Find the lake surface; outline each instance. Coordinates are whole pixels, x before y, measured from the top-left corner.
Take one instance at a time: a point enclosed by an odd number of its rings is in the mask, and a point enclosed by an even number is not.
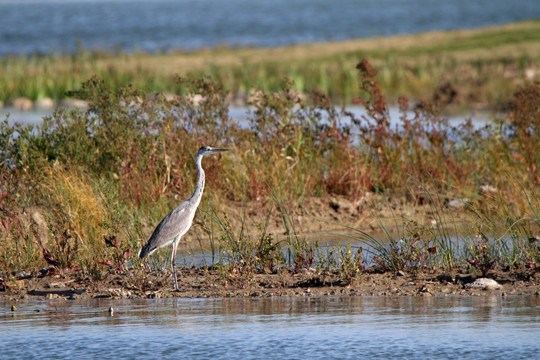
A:
[[[528,297],[387,297],[228,299],[96,300],[85,302],[63,300],[19,302],[15,313],[10,311],[11,303],[0,302],[0,353],[3,359],[39,358],[108,359],[155,358],[164,359],[200,358],[229,359],[251,359],[255,358],[278,359],[360,359],[403,359],[407,358],[436,359],[538,359],[540,354],[540,300],[538,296]],[[109,316],[108,309],[114,307],[114,316]]]
[[[78,47],[91,48],[118,49],[130,51],[139,50],[154,52],[175,49],[194,49],[219,45],[265,47],[310,42],[318,42],[439,30],[480,27],[536,18],[540,18],[540,6],[536,0],[376,0],[271,0],[90,0],[0,0],[0,55],[13,54],[68,52],[76,51]]]

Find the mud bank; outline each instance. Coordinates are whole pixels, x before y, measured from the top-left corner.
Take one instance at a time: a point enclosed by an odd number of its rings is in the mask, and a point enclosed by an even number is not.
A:
[[[189,268],[178,268],[181,291],[174,291],[172,287],[172,277],[170,271],[159,271],[148,273],[142,268],[120,274],[108,273],[102,280],[95,280],[81,273],[57,274],[44,276],[25,273],[10,278],[2,277],[0,281],[0,298],[8,300],[39,299],[65,299],[69,300],[95,298],[193,298],[307,296],[436,296],[459,295],[477,296],[540,295],[540,271],[531,269],[511,271],[497,270],[489,273],[486,279],[462,269],[447,270],[427,269],[414,273],[400,273],[381,272],[374,268],[367,269],[351,280],[345,280],[339,271],[320,271],[316,269],[303,269],[296,271],[285,267],[274,273],[266,273],[239,274],[232,272],[225,274],[215,267]]]

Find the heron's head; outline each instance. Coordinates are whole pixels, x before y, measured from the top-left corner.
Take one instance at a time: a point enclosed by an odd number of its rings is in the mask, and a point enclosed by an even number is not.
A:
[[[215,148],[208,146],[204,146],[200,148],[197,153],[198,157],[199,155],[201,156],[219,153],[221,152],[228,151],[228,149],[222,148]]]

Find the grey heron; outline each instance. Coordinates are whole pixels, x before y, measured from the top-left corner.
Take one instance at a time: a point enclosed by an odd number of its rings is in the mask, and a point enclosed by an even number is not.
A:
[[[196,155],[195,162],[198,174],[198,180],[194,191],[190,198],[179,205],[163,218],[156,228],[148,241],[139,251],[138,255],[141,259],[160,248],[172,245],[171,261],[171,265],[174,278],[174,284],[175,290],[179,291],[175,266],[175,256],[177,248],[181,238],[189,229],[192,225],[196,211],[200,203],[204,188],[205,182],[205,174],[201,164],[203,156],[228,151],[228,149],[220,148],[213,148],[209,146],[203,146],[198,151]]]

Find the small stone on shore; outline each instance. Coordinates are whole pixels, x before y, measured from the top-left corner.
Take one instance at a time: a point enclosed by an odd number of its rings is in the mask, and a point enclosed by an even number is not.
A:
[[[484,278],[478,278],[473,282],[465,285],[465,288],[470,289],[494,290],[497,290],[501,288],[501,285],[496,281],[492,279]]]

